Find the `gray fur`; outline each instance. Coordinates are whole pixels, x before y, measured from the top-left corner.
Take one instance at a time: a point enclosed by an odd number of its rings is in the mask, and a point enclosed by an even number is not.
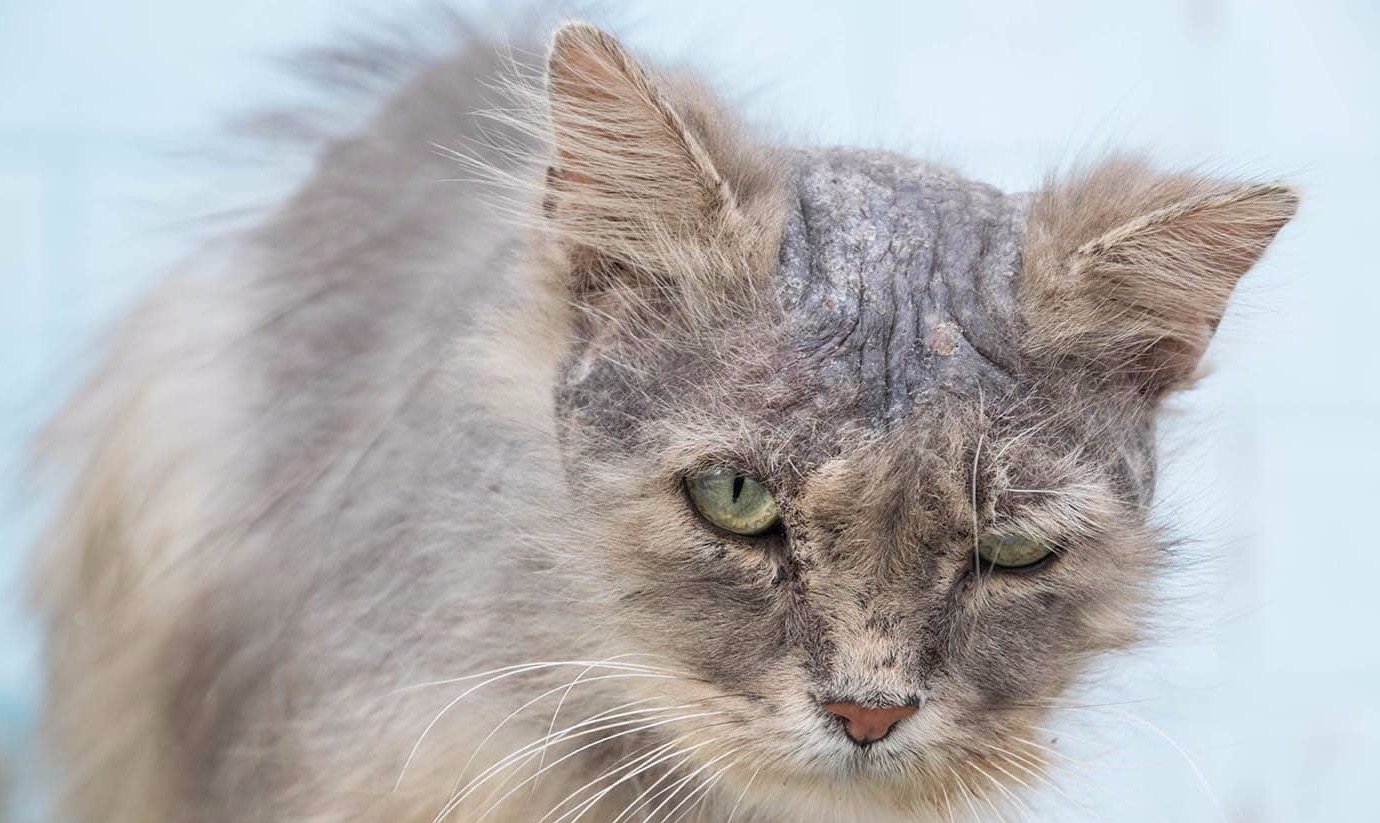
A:
[[[838,149],[795,152],[743,140],[692,83],[644,74],[610,37],[578,24],[561,30],[552,53],[554,148],[545,122],[480,127],[473,116],[500,61],[469,33],[453,55],[382,72],[407,77],[356,135],[329,142],[301,190],[258,228],[209,246],[125,324],[106,363],[49,434],[52,463],[75,474],[63,513],[41,548],[40,593],[51,631],[52,729],[67,779],[66,809],[86,821],[395,820],[537,820],[593,779],[610,788],[585,819],[612,820],[661,777],[714,776],[689,818],[744,822],[955,819],[958,798],[1001,804],[991,773],[1040,772],[1046,755],[1023,742],[1095,655],[1137,639],[1165,540],[1148,523],[1158,391],[1096,357],[1095,339],[1059,350],[1074,323],[1057,298],[1072,241],[1088,260],[1083,273],[1164,242],[1146,230],[1194,228],[1198,200],[1136,222],[1102,220],[1094,199],[1011,196],[902,156]],[[680,488],[686,474],[724,462],[763,479],[783,509],[783,533],[748,541],[698,521]],[[466,795],[485,767],[529,742],[636,701],[667,721],[576,752],[593,737],[560,739]],[[1004,575],[974,565],[974,541],[991,528],[1019,528],[1059,544],[1059,560],[1035,575]],[[888,739],[863,750],[851,745],[820,702],[920,703]],[[597,116],[646,117],[659,174],[628,168]],[[507,213],[429,144],[458,140],[492,176],[521,182]],[[659,744],[681,754],[620,785],[613,770]],[[1258,223],[1231,210],[1242,198],[1213,195],[1227,228]],[[477,672],[539,660],[562,665],[464,681]],[[1157,294],[1141,315],[1191,325]],[[689,191],[703,203],[656,202],[665,193]],[[1052,231],[1051,202],[1073,227]],[[541,763],[552,767],[539,783],[521,783]]]

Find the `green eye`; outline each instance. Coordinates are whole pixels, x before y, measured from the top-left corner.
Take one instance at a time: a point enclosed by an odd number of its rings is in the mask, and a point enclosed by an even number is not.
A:
[[[765,533],[779,522],[779,512],[774,498],[758,481],[727,468],[715,468],[690,477],[686,481],[687,492],[695,508],[704,518],[720,528],[740,535],[759,535]]]
[[[1052,547],[1019,533],[1007,532],[993,532],[985,535],[979,540],[977,551],[982,560],[992,566],[1009,569],[1018,569],[1030,567],[1040,563],[1053,554]]]

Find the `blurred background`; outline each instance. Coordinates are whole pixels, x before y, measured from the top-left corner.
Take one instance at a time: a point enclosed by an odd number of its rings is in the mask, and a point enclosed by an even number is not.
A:
[[[1374,476],[1380,461],[1380,275],[1374,262],[1380,165],[1380,4],[1369,0],[1177,0],[1173,2],[993,2],[700,0],[607,4],[599,16],[644,56],[694,64],[771,134],[796,143],[851,143],[916,153],[1011,190],[1035,187],[1046,173],[1115,148],[1146,149],[1162,164],[1292,181],[1304,190],[1304,210],[1245,284],[1211,351],[1215,375],[1177,402],[1166,432],[1161,511],[1193,539],[1188,562],[1165,585],[1164,629],[1157,644],[1112,662],[1089,690],[1091,705],[1055,720],[1070,759],[1055,791],[1043,791],[1033,819],[1083,821],[1372,821],[1380,819],[1373,780],[1380,765],[1380,645],[1376,639],[1380,546]],[[39,637],[22,601],[22,570],[46,503],[21,475],[24,440],[95,360],[99,331],[194,242],[196,216],[230,204],[229,192],[268,194],[292,183],[278,156],[256,174],[230,167],[207,149],[225,117],[284,99],[285,82],[269,57],[386,19],[406,18],[409,3],[326,0],[252,0],[195,4],[171,0],[0,0],[0,794],[16,823],[48,820],[33,734],[42,693]],[[504,6],[454,1],[493,17]]]

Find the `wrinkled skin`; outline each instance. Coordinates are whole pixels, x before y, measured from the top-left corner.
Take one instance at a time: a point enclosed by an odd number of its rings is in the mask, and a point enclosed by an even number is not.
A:
[[[791,366],[803,374],[815,371],[824,387],[855,387],[861,412],[880,422],[904,419],[917,395],[935,391],[971,395],[979,384],[995,395],[1010,388],[1017,365],[1015,290],[1028,197],[1009,197],[988,186],[973,183],[941,170],[886,155],[831,151],[800,155],[794,166],[798,208],[790,214],[783,239],[776,287],[791,335],[789,345],[803,356]]]

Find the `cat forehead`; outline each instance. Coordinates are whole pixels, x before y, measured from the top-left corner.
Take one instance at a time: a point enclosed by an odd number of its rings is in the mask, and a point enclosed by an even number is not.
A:
[[[983,390],[999,391],[1012,382],[1017,360],[1016,285],[1029,196],[1009,196],[988,185],[968,181],[952,172],[891,154],[837,149],[801,152],[791,157],[793,200],[784,226],[776,282],[791,358],[784,375],[808,373],[827,390],[845,388],[856,396],[868,416],[891,420],[905,415],[922,395],[933,392],[968,395]]]

